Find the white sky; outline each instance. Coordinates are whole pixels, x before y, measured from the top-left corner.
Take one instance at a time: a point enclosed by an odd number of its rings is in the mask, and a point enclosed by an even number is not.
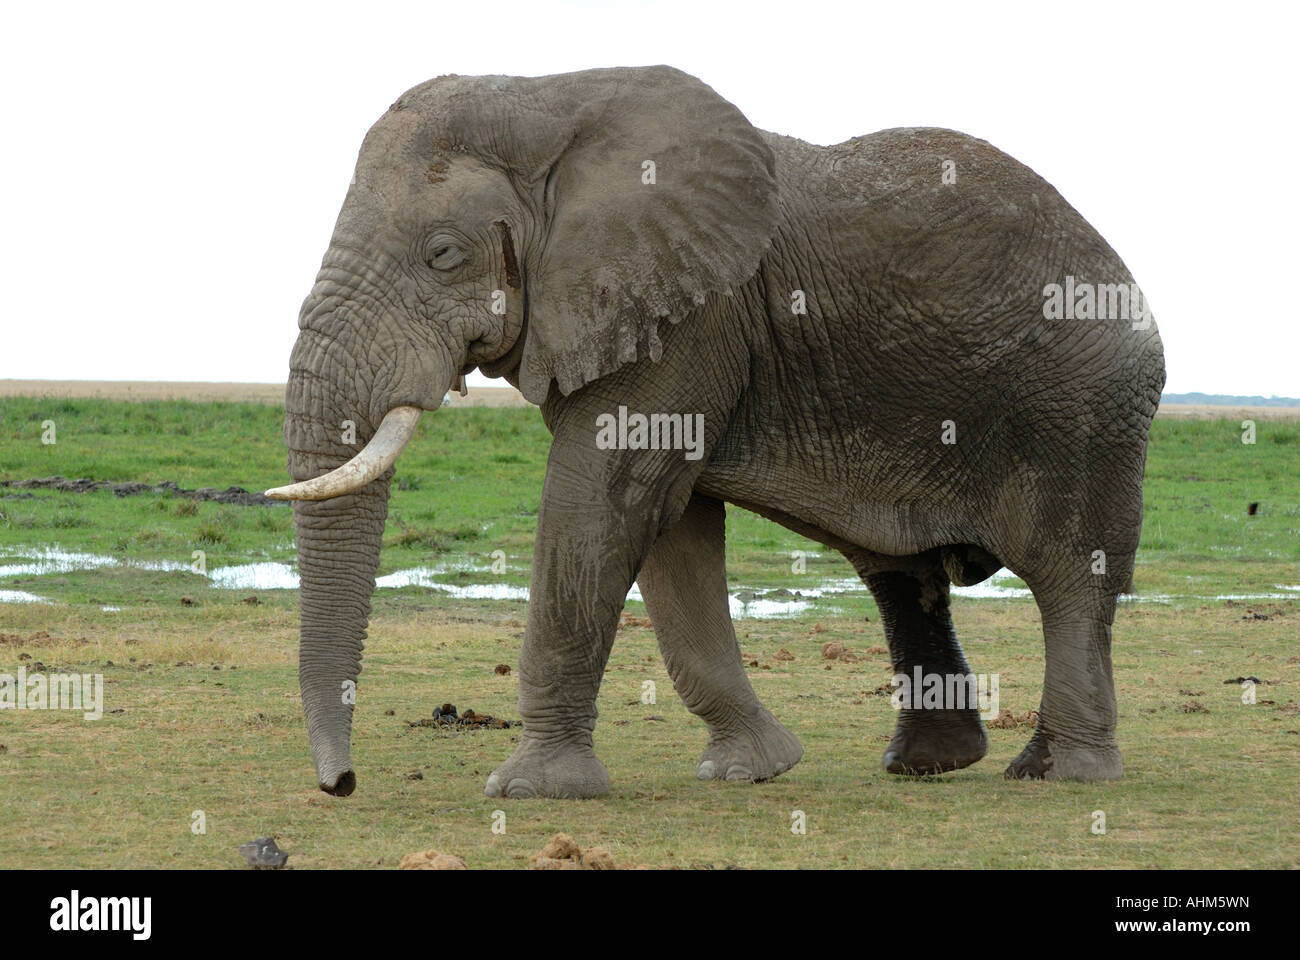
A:
[[[1166,348],[1169,391],[1300,396],[1300,337],[1294,296],[1300,208],[1295,6],[1239,3],[1204,12],[1186,4],[1094,3],[1064,9],[1047,4],[842,3],[574,2],[542,0],[420,3],[155,5],[7,5],[0,59],[0,280],[0,378],[284,381],[300,304],[314,280],[365,131],[403,90],[440,73],[539,75],[600,66],[666,63],[698,75],[761,127],[823,144],[901,124],[947,126],[987,139],[1051,181],[1124,258],[1152,304]]]

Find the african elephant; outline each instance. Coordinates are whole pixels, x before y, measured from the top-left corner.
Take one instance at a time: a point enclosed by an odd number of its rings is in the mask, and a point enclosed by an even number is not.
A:
[[[609,790],[608,772],[592,750],[596,695],[629,587],[638,582],[676,691],[710,731],[697,776],[758,781],[777,776],[801,759],[802,746],[754,696],[729,617],[724,560],[724,501],[744,507],[845,554],[878,602],[895,670],[969,674],[950,616],[949,585],[976,583],[1004,565],[1028,583],[1041,611],[1047,662],[1037,729],[1007,776],[1097,781],[1121,776],[1110,647],[1115,600],[1131,574],[1140,529],[1147,432],[1165,380],[1161,340],[1126,267],[1100,236],[1044,179],[985,142],[947,129],[897,128],[825,147],[761,131],[703,82],[669,67],[598,69],[539,78],[441,76],[404,93],[368,132],[323,265],[301,311],[287,390],[285,436],[292,484],[267,493],[294,502],[301,585],[300,685],[320,789],[345,796],[356,788],[350,753],[351,704],[339,692],[358,677],[394,464],[423,410],[435,410],[453,381],[475,368],[516,385],[540,410],[553,437],[539,511],[526,630],[518,665],[522,741],[486,781],[488,796],[594,797]],[[985,755],[988,737],[973,704],[903,709],[883,761],[890,772],[923,774],[965,767]],[[341,421],[353,420],[360,449],[342,442]]]

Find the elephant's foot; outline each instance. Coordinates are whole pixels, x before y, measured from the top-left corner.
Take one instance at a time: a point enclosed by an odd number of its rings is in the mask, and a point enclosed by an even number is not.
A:
[[[976,710],[907,710],[902,711],[893,737],[882,758],[882,764],[888,773],[900,775],[932,775],[966,767],[980,760],[987,753],[988,739],[983,721]]]
[[[772,779],[794,766],[802,757],[802,747],[798,739],[789,731],[766,709],[760,707],[759,713],[728,730],[711,731],[709,741],[701,757],[697,770],[697,777],[702,780],[717,779],[758,782]]]
[[[488,777],[485,789],[485,796],[518,799],[538,797],[574,799],[595,797],[609,793],[610,781],[607,770],[588,745],[580,745],[569,742],[544,742],[525,736],[511,757]]]
[[[1013,779],[1073,780],[1085,782],[1122,779],[1122,763],[1118,746],[1113,737],[1094,747],[1062,742],[1045,733],[1040,725],[1025,748],[1006,769],[1005,778]]]

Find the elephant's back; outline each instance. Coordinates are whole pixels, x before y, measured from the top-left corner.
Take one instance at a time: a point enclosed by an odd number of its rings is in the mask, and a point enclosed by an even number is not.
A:
[[[785,230],[827,237],[835,261],[820,273],[822,285],[849,288],[858,296],[846,297],[834,288],[822,300],[839,308],[827,322],[840,325],[839,333],[876,355],[900,375],[925,377],[924,358],[944,348],[966,357],[966,376],[1031,377],[1034,371],[1068,367],[1086,379],[1145,354],[1144,368],[1163,380],[1162,351],[1154,322],[1140,330],[1117,320],[1054,321],[1044,313],[1044,288],[1072,276],[1077,283],[1132,285],[1135,281],[1120,257],[1051,184],[1028,167],[983,140],[944,128],[893,128],[822,148],[781,136],[768,139],[776,158]]]
[[[993,458],[1059,417],[1059,397],[1071,396],[1073,410],[1144,437],[1164,382],[1163,352],[1154,322],[1136,331],[1127,320],[1052,319],[1045,309],[1045,288],[1052,283],[1133,284],[1133,278],[1118,255],[1046,180],[986,142],[945,128],[898,128],[823,148],[779,137],[772,140],[783,215],[766,279],[779,278],[781,298],[797,287],[806,295],[808,317],[777,309],[771,320],[779,352],[788,353],[813,340],[837,345],[830,390],[878,434],[889,418],[929,425],[934,411],[958,411],[987,441],[986,454]]]

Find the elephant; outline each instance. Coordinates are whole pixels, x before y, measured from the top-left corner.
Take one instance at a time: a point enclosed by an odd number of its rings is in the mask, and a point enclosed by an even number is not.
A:
[[[1043,178],[986,142],[945,128],[893,128],[826,147],[760,130],[703,81],[667,66],[591,70],[541,77],[443,75],[404,92],[368,132],[318,275],[301,309],[285,397],[289,484],[266,493],[293,502],[300,581],[300,686],[319,789],[343,797],[357,786],[349,748],[354,700],[339,693],[358,679],[394,466],[423,412],[438,408],[448,388],[473,369],[516,386],[540,411],[552,439],[538,513],[526,627],[517,667],[521,740],[485,782],[487,796],[585,798],[609,792],[610,776],[593,749],[597,693],[628,591],[638,584],[677,695],[708,727],[698,778],[765,782],[801,760],[802,744],[757,698],[746,674],[727,603],[724,504],[745,508],[844,555],[875,598],[896,672],[969,676],[950,612],[950,586],[977,583],[1005,566],[1026,582],[1041,612],[1046,668],[1037,726],[1007,777],[1094,782],[1122,776],[1110,643],[1116,603],[1132,572],[1140,532],[1147,435],[1165,379],[1161,338],[1127,267],[1096,231]],[[964,768],[985,756],[989,738],[975,707],[950,697],[901,709],[882,763],[891,774],[926,775]],[[355,441],[343,442],[341,421],[355,424]]]

